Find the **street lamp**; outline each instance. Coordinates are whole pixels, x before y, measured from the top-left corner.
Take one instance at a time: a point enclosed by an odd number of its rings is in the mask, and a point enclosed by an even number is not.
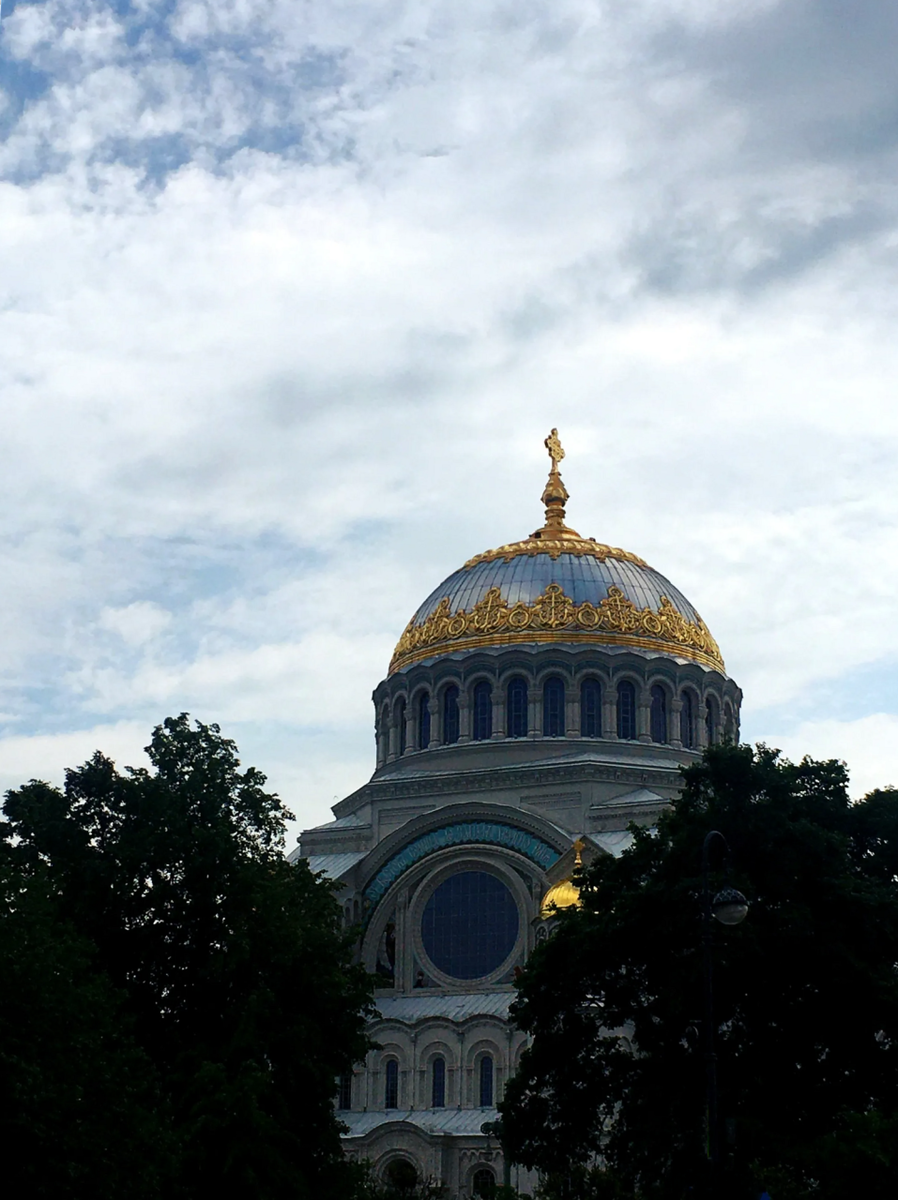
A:
[[[725,867],[729,867],[730,850],[725,836],[713,829],[704,839],[702,854],[702,934],[704,969],[704,999],[703,1048],[706,1071],[707,1128],[707,1153],[710,1171],[710,1198],[715,1200],[719,1157],[719,1137],[713,982],[713,933],[712,918],[727,926],[735,926],[743,921],[748,911],[748,902],[743,894],[730,886],[726,886],[712,898],[709,883],[711,847],[718,841],[723,848]]]

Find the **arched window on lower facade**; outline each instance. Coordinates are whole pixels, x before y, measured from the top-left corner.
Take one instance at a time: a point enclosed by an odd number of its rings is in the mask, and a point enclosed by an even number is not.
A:
[[[476,683],[473,694],[472,717],[472,735],[474,740],[488,740],[492,735],[492,708],[491,685],[486,680]]]
[[[399,1107],[398,1101],[399,1095],[399,1065],[397,1059],[388,1059],[385,1066],[385,1080],[384,1105],[386,1109],[395,1109]]]
[[[442,738],[443,744],[455,744],[459,739],[459,688],[455,685],[449,685],[444,689],[442,712],[443,717],[442,728]]]
[[[664,688],[657,684],[652,686],[650,694],[650,729],[652,742],[663,743],[668,742],[667,694]]]
[[[522,738],[527,736],[528,730],[528,693],[526,681],[520,677],[515,677],[509,683],[507,689],[506,730],[506,736],[512,738]]]
[[[410,1195],[417,1188],[419,1181],[417,1171],[411,1163],[403,1159],[398,1159],[388,1165],[384,1174],[384,1179],[388,1186],[390,1195]]]
[[[684,748],[691,749],[695,748],[696,743],[695,730],[695,707],[692,693],[684,690],[681,694],[680,727],[680,740]]]
[[[398,754],[401,756],[405,754],[407,748],[406,735],[406,704],[404,698],[397,703],[395,710],[395,718],[398,729]]]
[[[429,705],[430,699],[429,693],[423,692],[418,699],[418,749],[427,749],[430,742],[431,728],[431,717]]]
[[[706,733],[706,740],[708,745],[712,745],[716,743],[718,739],[718,732],[719,726],[717,701],[714,697],[710,695],[706,697],[706,715],[705,719]]]
[[[545,681],[543,692],[543,735],[551,737],[560,737],[565,735],[565,688],[564,681],[558,677],[552,677]]]
[[[338,1108],[341,1110],[350,1110],[352,1106],[352,1072],[345,1072],[339,1076],[338,1093]]]
[[[446,1066],[444,1057],[436,1057],[432,1064],[432,1073],[431,1108],[445,1108],[446,1077]]]
[[[472,1180],[472,1196],[481,1200],[493,1200],[497,1189],[495,1176],[489,1167],[480,1167],[474,1173]]]
[[[580,713],[581,737],[601,737],[601,688],[599,682],[594,679],[588,679],[582,682],[580,693]]]
[[[480,1107],[489,1108],[493,1106],[494,1096],[494,1066],[492,1056],[485,1055],[480,1059],[479,1076],[479,1099]]]
[[[619,739],[632,740],[636,738],[636,694],[634,684],[629,680],[622,680],[617,686],[617,735]]]

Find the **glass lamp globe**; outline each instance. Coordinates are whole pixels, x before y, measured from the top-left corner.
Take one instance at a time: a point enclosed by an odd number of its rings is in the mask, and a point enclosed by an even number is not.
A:
[[[724,887],[714,898],[712,902],[712,915],[721,923],[728,926],[734,926],[740,924],[746,917],[749,905],[744,895],[733,887]]]

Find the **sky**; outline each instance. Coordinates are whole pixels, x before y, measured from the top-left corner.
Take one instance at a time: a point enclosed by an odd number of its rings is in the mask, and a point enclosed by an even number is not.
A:
[[[702,613],[743,693],[743,738],[849,763],[853,794],[898,781],[898,288],[898,8],[892,0],[405,0],[115,0],[2,1],[0,49],[0,788],[61,774],[97,749],[137,766],[154,724],[183,710],[222,727],[296,814],[295,829],[328,820],[330,804],[367,780],[374,766],[372,692],[410,615],[436,584],[476,552],[526,535],[541,522],[548,430],[560,429],[570,523],[582,533],[636,552],[672,580]]]

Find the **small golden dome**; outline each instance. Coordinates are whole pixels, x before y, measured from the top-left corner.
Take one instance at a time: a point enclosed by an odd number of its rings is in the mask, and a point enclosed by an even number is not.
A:
[[[570,878],[565,878],[550,887],[543,897],[540,912],[541,919],[548,919],[561,909],[580,905],[580,891]],[[579,870],[582,866],[581,852],[585,844],[578,839],[574,844],[575,854],[574,871]]]

